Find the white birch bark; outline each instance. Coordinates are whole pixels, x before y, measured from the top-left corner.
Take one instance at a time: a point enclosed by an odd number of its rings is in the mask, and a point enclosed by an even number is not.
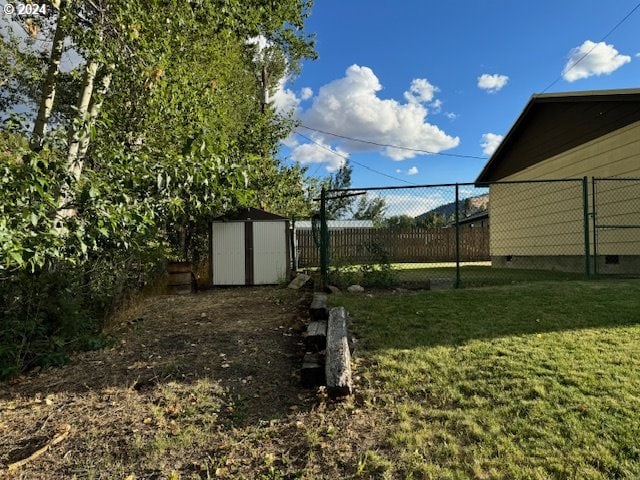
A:
[[[54,6],[60,11],[53,42],[47,72],[43,86],[42,93],[37,116],[32,135],[30,145],[33,150],[40,150],[43,146],[48,122],[52,112],[56,93],[56,85],[62,54],[64,50],[64,43],[65,35],[63,26],[64,2],[53,2]]]
[[[86,67],[82,87],[77,106],[77,115],[76,120],[71,124],[69,135],[69,147],[67,160],[69,170],[78,182],[82,171],[82,162],[79,156],[80,146],[81,142],[84,138],[89,136],[88,125],[89,121],[88,114],[94,87],[94,81],[97,73],[98,65],[95,61],[89,61]]]
[[[98,115],[101,109],[104,98],[109,90],[112,77],[112,72],[109,70],[101,80],[100,88],[97,93],[97,97],[91,106],[88,122],[87,131],[93,126]],[[83,162],[89,147],[90,139],[90,134],[86,134],[80,138],[80,144],[77,162],[80,164],[79,166],[81,170]]]

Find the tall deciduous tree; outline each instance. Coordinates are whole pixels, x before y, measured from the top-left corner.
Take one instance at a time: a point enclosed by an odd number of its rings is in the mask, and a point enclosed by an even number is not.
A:
[[[367,194],[358,198],[358,202],[353,206],[353,218],[357,220],[372,220],[377,225],[381,224],[385,215],[386,205],[385,198],[378,196],[371,196]]]
[[[54,108],[65,113],[57,127],[68,127],[67,176],[59,179],[67,184],[51,191],[62,191],[63,209],[73,209],[78,215],[68,219],[71,244],[77,239],[80,257],[105,246],[124,247],[140,241],[147,226],[168,233],[239,205],[260,204],[289,213],[304,207],[301,184],[304,170],[282,166],[275,157],[277,142],[288,134],[292,123],[279,117],[269,108],[261,108],[263,86],[255,74],[255,65],[246,41],[261,34],[270,40],[274,53],[293,72],[299,59],[313,56],[312,42],[302,28],[311,2],[295,0],[277,2],[229,0],[222,5],[214,0],[184,1],[172,0],[150,2],[143,8],[123,0],[67,1],[61,4],[48,63],[32,145],[38,151],[48,140],[46,133]],[[73,50],[79,69],[89,72],[74,95],[58,96],[60,51],[64,46]],[[284,71],[273,69],[269,77],[269,88],[274,88]],[[60,143],[48,145],[60,154]],[[152,242],[158,233],[150,233]],[[67,106],[77,101],[77,108]]]
[[[276,68],[276,59],[292,73],[300,59],[313,57],[312,43],[303,28],[310,3],[304,0],[153,0],[141,4],[123,0],[66,0],[58,13],[44,19],[43,32],[54,44],[40,55],[19,49],[21,41],[0,43],[0,72],[10,72],[12,79],[0,86],[0,102],[15,104],[30,96],[39,113],[26,123],[37,124],[29,149],[28,135],[0,130],[0,303],[8,305],[0,329],[0,377],[46,358],[60,358],[60,345],[82,345],[78,337],[97,329],[110,301],[129,283],[131,267],[158,263],[158,259],[179,254],[193,258],[206,219],[241,205],[261,206],[288,215],[306,209],[302,181],[305,169],[281,165],[276,156],[278,142],[289,134],[292,122],[275,114],[267,100],[285,72]],[[259,36],[269,39],[274,50],[264,75],[256,76],[256,64],[246,40]],[[38,93],[29,89],[28,77],[10,64],[17,59],[23,66],[36,59],[43,63],[41,84]],[[66,49],[69,63],[63,71],[59,68],[62,50]],[[74,213],[63,217],[63,229],[54,224],[64,210]]]

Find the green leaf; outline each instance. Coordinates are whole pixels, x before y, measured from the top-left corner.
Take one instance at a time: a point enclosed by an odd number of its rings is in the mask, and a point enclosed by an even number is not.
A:
[[[10,257],[15,261],[15,263],[21,266],[24,262],[23,263],[23,258],[21,253],[17,251],[12,251],[10,252],[9,253]]]

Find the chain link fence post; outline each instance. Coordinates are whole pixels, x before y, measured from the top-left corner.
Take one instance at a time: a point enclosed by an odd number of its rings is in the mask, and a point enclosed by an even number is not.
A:
[[[329,235],[326,214],[326,191],[323,187],[321,192],[320,213],[320,258],[322,282],[324,288],[329,284],[329,271],[328,273],[329,261],[328,257],[329,249]]]
[[[597,214],[596,208],[597,190],[597,182],[595,177],[592,177],[592,207],[593,229],[593,271],[594,275],[598,275],[598,243]]]
[[[590,243],[589,222],[589,204],[588,200],[589,196],[588,187],[588,177],[584,175],[582,183],[583,207],[584,235],[585,263],[585,274],[588,278],[590,275],[590,248],[589,241]]]
[[[459,188],[459,184],[455,183],[455,241],[456,263],[456,267],[455,288],[460,288],[461,281],[460,268],[460,222]]]

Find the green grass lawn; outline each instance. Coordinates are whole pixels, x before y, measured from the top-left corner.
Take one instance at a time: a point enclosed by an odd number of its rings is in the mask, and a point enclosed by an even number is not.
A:
[[[589,479],[640,478],[640,280],[548,283],[377,296],[347,295],[332,298],[350,311],[354,333],[361,339],[355,361],[366,408],[389,420],[370,434],[379,437],[375,447],[361,457],[358,467],[364,478],[479,478]]]

